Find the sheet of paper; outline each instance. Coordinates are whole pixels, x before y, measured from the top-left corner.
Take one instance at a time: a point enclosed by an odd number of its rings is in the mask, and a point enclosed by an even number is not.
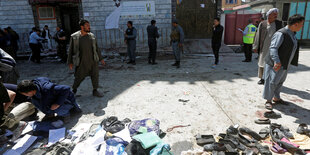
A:
[[[32,136],[28,134],[24,136],[18,143],[14,145],[12,149],[7,151],[7,152],[4,153],[4,155],[12,155],[19,154],[19,155],[26,151],[35,141],[37,138],[36,136]]]
[[[127,126],[123,129],[123,130],[114,134],[113,135],[117,137],[124,139],[123,140],[128,142],[129,144],[132,140],[132,139],[130,135],[130,132]]]
[[[65,127],[63,128],[51,130],[49,130],[49,135],[48,144],[49,146],[56,143],[57,142],[65,138],[66,129]]]
[[[22,132],[21,135],[23,135],[33,130],[33,126],[32,128],[34,121],[31,121],[30,123],[29,121],[26,127]]]
[[[100,129],[95,135],[94,137],[88,138],[90,139],[85,142],[91,147],[95,148],[101,144],[105,142],[104,136],[105,138],[106,131],[102,129]]]

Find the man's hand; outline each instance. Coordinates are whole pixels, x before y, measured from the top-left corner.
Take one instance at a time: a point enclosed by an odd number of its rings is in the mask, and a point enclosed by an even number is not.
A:
[[[51,110],[55,110],[59,108],[61,106],[57,104],[53,104],[51,107]]]
[[[181,43],[179,43],[178,46],[181,47],[184,45]]]
[[[73,64],[69,64],[69,69],[72,70],[73,68]]]
[[[103,66],[106,64],[104,60],[102,60],[100,61]]]
[[[253,49],[254,54],[255,53],[258,53],[257,49]]]
[[[273,70],[274,69],[275,71],[279,71],[281,67],[281,63],[278,63],[274,64]]]

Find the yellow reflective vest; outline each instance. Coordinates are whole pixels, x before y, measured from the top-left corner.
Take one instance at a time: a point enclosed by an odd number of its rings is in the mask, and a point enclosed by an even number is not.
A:
[[[257,28],[253,24],[249,24],[248,26],[247,24],[248,30],[247,34],[243,36],[243,43],[249,44],[253,44],[254,43],[254,39]]]

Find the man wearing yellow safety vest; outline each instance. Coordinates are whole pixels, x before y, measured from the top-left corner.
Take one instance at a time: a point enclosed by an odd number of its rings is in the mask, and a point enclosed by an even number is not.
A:
[[[257,29],[255,25],[252,24],[252,20],[250,19],[249,18],[249,23],[245,28],[243,31],[239,28],[239,29],[243,34],[243,44],[244,44],[243,48],[245,55],[245,60],[242,61],[244,62],[251,62],[252,58],[252,44],[254,43],[254,39],[255,35]]]

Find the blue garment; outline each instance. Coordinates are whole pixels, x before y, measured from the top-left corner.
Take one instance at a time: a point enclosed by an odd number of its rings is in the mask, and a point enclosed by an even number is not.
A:
[[[73,93],[70,89],[70,87],[65,85],[57,85],[51,82],[48,78],[44,77],[40,77],[38,78],[33,80],[34,84],[37,86],[37,90],[36,94],[32,97],[32,102],[35,106],[37,108],[45,114],[52,114],[57,113],[58,116],[68,116],[71,109],[74,108],[78,111],[80,111],[81,110],[77,104]],[[61,106],[55,110],[50,109],[53,104],[57,104]]]
[[[40,39],[41,40],[43,40],[45,39],[39,36],[38,35],[36,32],[32,32],[29,38],[29,43],[35,44],[39,44]]]
[[[150,155],[160,155],[161,154],[163,149],[170,150],[171,149],[169,144],[161,143],[160,143],[155,146],[157,147],[155,147],[150,151]]]
[[[127,155],[127,153],[125,151],[125,146],[129,145],[128,144],[125,140],[124,142],[121,138],[111,138],[107,140],[106,141],[106,150],[105,155]]]

